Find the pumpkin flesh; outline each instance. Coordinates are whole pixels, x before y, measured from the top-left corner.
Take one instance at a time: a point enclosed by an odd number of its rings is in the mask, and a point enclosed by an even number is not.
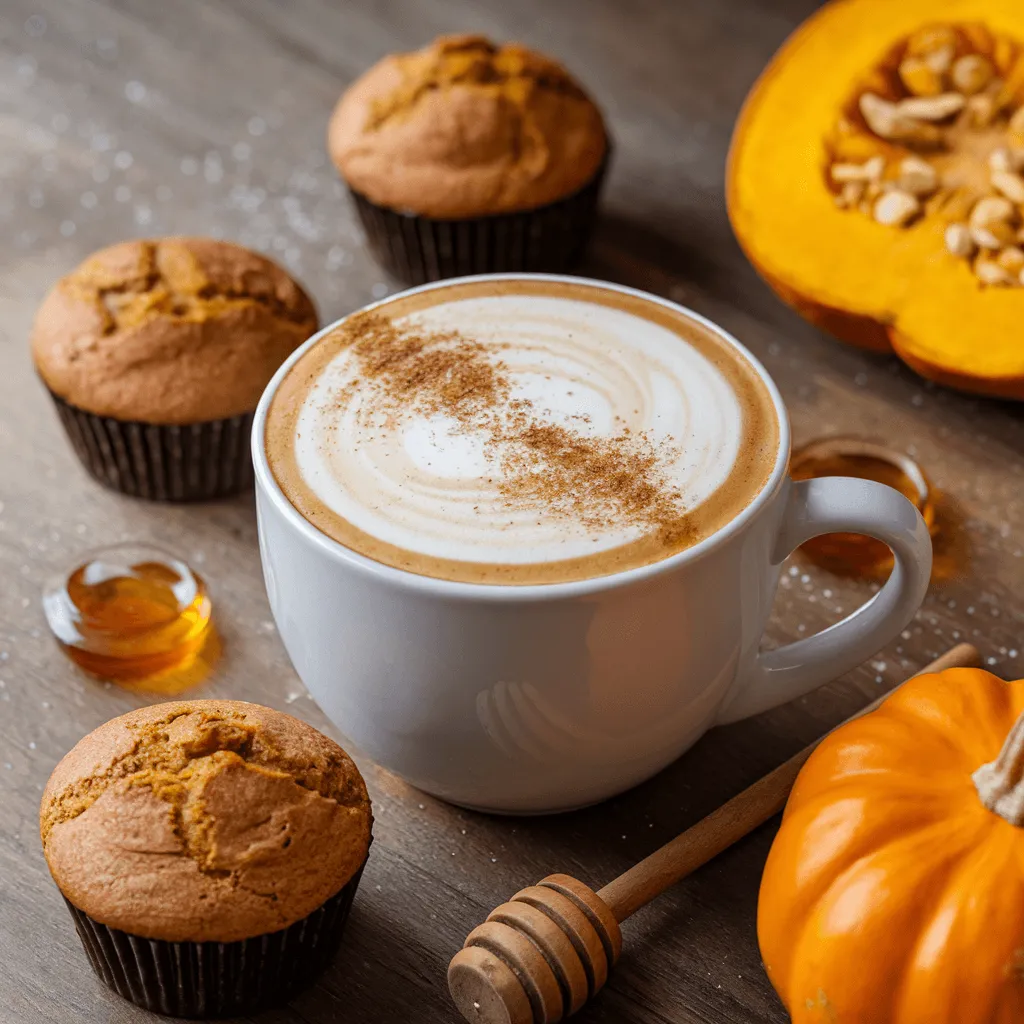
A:
[[[971,774],[995,758],[1024,708],[1024,682],[1009,684],[977,669],[961,669],[915,679],[900,689],[877,711],[837,730],[817,748],[797,780],[763,876],[758,911],[758,932],[766,970],[796,1024],[1007,1024],[1024,1021],[1024,833],[981,804]]]
[[[982,286],[967,264],[947,251],[944,234],[948,222],[940,216],[926,216],[906,229],[896,230],[857,213],[837,208],[835,194],[826,186],[827,164],[838,115],[848,108],[855,85],[900,41],[927,24],[983,22],[994,33],[1024,39],[1024,6],[1017,0],[835,0],[806,22],[784,45],[749,95],[734,135],[728,168],[727,197],[733,229],[749,258],[779,294],[811,320],[848,342],[877,351],[893,351],[925,376],[956,387],[1005,397],[1024,398],[1024,289]]]

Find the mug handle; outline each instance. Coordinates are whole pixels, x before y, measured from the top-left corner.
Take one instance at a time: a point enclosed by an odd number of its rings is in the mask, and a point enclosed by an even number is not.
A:
[[[929,584],[932,560],[931,538],[926,524],[914,504],[895,489],[871,480],[841,477],[823,477],[792,483],[772,557],[772,565],[778,565],[797,547],[813,537],[834,532],[854,532],[883,541],[894,554],[894,569],[881,590],[849,616],[811,637],[759,654],[751,671],[717,719],[717,725],[732,722],[780,705],[848,672],[875,654],[904,629],[921,605]]]

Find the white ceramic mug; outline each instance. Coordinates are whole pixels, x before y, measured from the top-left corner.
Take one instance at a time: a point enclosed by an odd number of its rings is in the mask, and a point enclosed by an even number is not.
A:
[[[517,813],[558,811],[597,802],[637,784],[671,763],[710,727],[765,711],[836,678],[871,657],[905,627],[923,600],[929,580],[932,548],[927,527],[913,504],[890,487],[862,479],[826,478],[794,483],[787,475],[791,436],[781,396],[761,365],[731,336],[692,311],[681,311],[734,346],[759,371],[772,396],[780,426],[780,447],[768,484],[738,516],[704,541],[664,560],[617,574],[564,583],[524,586],[482,585],[423,577],[372,561],[325,536],[300,515],[277,486],[265,455],[264,432],[269,400],[291,366],[330,326],[297,351],[273,378],[257,410],[252,439],[261,553],[270,603],[281,636],[299,676],[328,716],[359,750],[416,786],[447,800],[477,809]],[[784,558],[807,539],[834,531],[867,534],[889,545],[896,565],[882,589],[854,613],[821,633],[769,652],[758,651]],[[602,282],[590,282],[678,309],[666,300]]]

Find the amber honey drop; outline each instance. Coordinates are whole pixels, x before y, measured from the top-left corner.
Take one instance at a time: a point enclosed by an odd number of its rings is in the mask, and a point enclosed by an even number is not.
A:
[[[933,530],[935,522],[934,492],[929,480],[917,463],[907,455],[872,442],[856,438],[830,438],[810,443],[792,455],[790,474],[796,480],[830,476],[843,476],[874,480],[894,488],[912,501],[921,513],[929,529]],[[804,542],[800,550],[817,564],[839,575],[855,577],[884,577],[892,569],[893,559],[890,549],[878,540],[855,533],[833,533]]]
[[[102,549],[49,586],[43,600],[48,623],[62,649],[73,662],[93,676],[131,688],[168,694],[180,692],[202,681],[215,658],[216,638],[212,623],[212,604],[203,580],[182,561],[157,549],[134,545]]]

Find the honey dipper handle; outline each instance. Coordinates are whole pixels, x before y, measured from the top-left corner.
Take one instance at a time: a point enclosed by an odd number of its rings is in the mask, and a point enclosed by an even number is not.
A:
[[[820,741],[816,741],[694,825],[599,890],[598,894],[620,923],[674,884],[690,874],[782,810],[799,771]],[[955,667],[976,666],[980,664],[980,654],[972,645],[964,643],[951,649],[916,674],[921,675]],[[877,708],[890,695],[887,693],[846,720],[851,721]]]

